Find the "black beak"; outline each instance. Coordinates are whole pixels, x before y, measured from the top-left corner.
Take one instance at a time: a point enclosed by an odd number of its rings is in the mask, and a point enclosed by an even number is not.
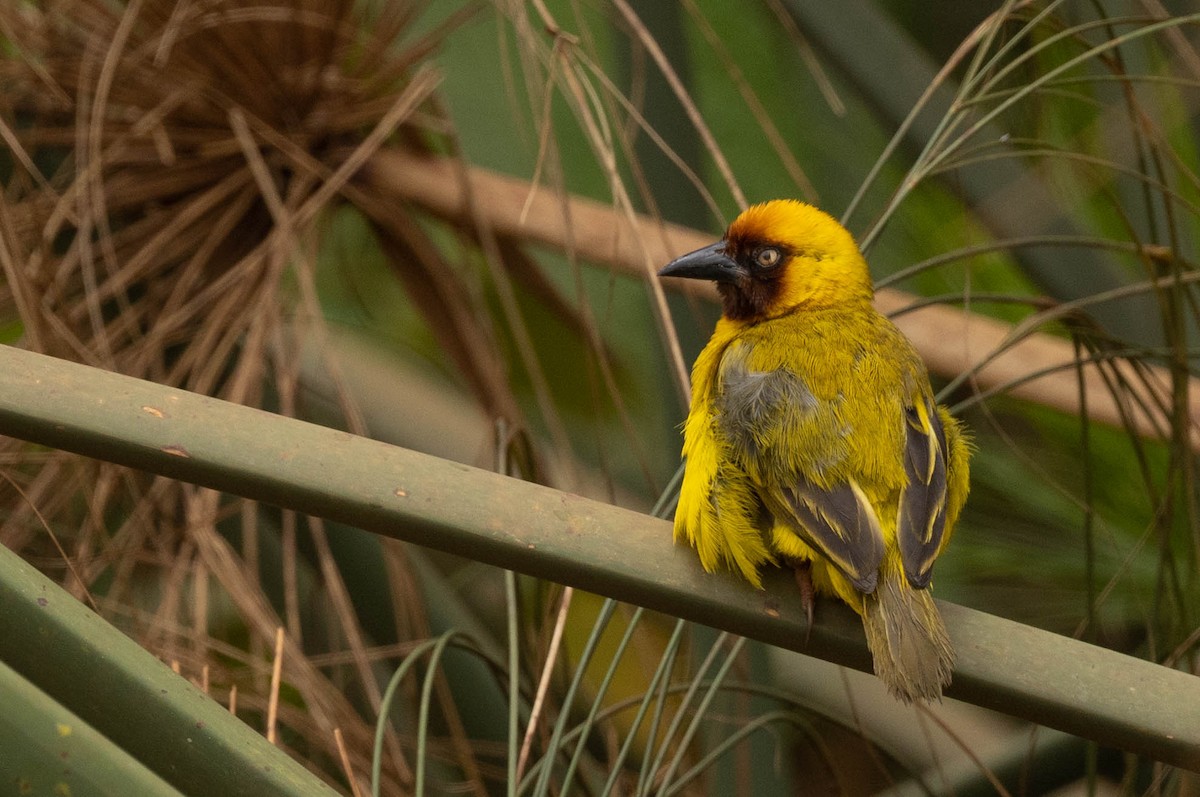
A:
[[[658,275],[663,277],[670,276],[683,278],[712,280],[722,283],[734,283],[747,276],[747,271],[725,252],[725,241],[719,241],[711,245],[682,256],[672,261],[659,271]]]

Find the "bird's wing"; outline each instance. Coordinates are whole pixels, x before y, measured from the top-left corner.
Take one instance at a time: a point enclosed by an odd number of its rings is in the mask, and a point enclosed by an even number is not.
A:
[[[751,346],[731,346],[722,362],[715,423],[733,455],[737,457],[771,511],[813,549],[822,552],[860,591],[873,592],[885,549],[879,518],[860,486],[851,479],[828,477],[837,472],[848,454],[847,441],[848,431],[837,410],[838,399],[819,399],[801,376],[783,366],[761,370],[751,367]]]
[[[853,480],[824,490],[801,477],[792,485],[780,489],[784,502],[783,508],[791,518],[790,526],[813,548],[822,552],[850,581],[859,591],[872,594],[877,585],[879,570],[885,551],[883,535],[879,520],[869,500]]]
[[[947,445],[945,431],[937,409],[929,397],[921,397],[914,405],[905,407],[905,442],[904,467],[907,483],[900,496],[897,532],[897,540],[905,575],[912,586],[923,589],[930,581],[934,561],[940,549],[945,530],[947,489]]]

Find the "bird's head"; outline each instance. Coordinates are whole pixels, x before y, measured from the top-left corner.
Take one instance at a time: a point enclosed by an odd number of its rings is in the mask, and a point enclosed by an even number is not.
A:
[[[783,315],[798,309],[816,309],[848,303],[869,302],[873,294],[868,267],[850,233],[830,215],[808,204],[793,200],[775,200],[750,207],[733,220],[721,241],[676,259],[659,271],[659,275],[714,280],[723,301],[724,316],[731,320],[751,322]]]

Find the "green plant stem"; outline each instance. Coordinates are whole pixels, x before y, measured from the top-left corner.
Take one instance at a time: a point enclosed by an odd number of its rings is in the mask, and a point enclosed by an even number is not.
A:
[[[0,661],[63,708],[80,719],[179,791],[189,794],[244,795],[248,797],[275,795],[331,795],[335,792],[227,710],[4,547],[0,545]],[[130,779],[126,785],[138,793],[156,793],[137,791],[137,779]],[[5,702],[5,712],[16,708]]]
[[[541,797],[552,793],[550,779],[554,770],[555,758],[563,748],[561,741],[569,723],[575,697],[582,685],[584,675],[616,608],[615,601],[605,601],[597,618],[583,650],[575,667],[575,674],[570,683],[559,707],[559,715],[546,748],[543,764],[534,789],[534,794]],[[563,793],[569,790],[570,778],[575,770],[573,758],[562,782]],[[602,693],[593,700],[597,707],[602,697]],[[586,743],[586,738],[582,738],[579,745]]]
[[[181,793],[98,731],[19,674],[0,662],[0,733],[3,749],[0,759],[0,782],[10,794],[135,794],[146,797],[180,797]]]
[[[504,573],[506,604],[506,613],[508,669],[508,730],[507,781],[506,794],[510,797],[515,797],[517,785],[517,765],[520,743],[520,708],[521,704],[520,683],[519,614],[517,602],[516,574],[510,570]]]
[[[766,590],[756,591],[727,574],[703,574],[692,551],[672,544],[669,524],[646,515],[311,424],[0,345],[0,433],[110,461],[354,525],[364,529],[570,585],[866,671],[871,666],[859,620],[847,607],[824,601],[809,635],[797,589],[784,571],[766,573]],[[944,602],[939,604],[957,653],[957,666],[948,695],[1183,767],[1200,770],[1200,677]],[[0,657],[16,669],[38,670],[38,658],[11,641],[16,632],[10,575],[0,585],[0,616],[11,624],[0,630]]]

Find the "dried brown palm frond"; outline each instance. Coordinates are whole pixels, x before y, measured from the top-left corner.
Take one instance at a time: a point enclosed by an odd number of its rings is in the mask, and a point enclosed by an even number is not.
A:
[[[6,4],[0,11],[0,34],[7,49],[1,63],[0,133],[13,157],[4,164],[0,227],[0,317],[17,323],[28,348],[243,403],[297,413],[300,349],[322,334],[314,271],[323,221],[331,207],[349,201],[370,217],[381,214],[348,180],[379,146],[440,150],[445,123],[431,99],[440,77],[426,62],[444,35],[473,10],[467,5],[419,34],[413,24],[426,10],[422,2],[200,2],[71,0],[52,4]],[[291,748],[324,772],[339,772],[334,729],[345,735],[356,771],[367,772],[379,687],[369,647],[321,525],[196,488],[57,453],[33,455],[7,438],[0,442],[1,461],[14,464],[22,496],[4,486],[0,541],[58,570],[60,540],[72,567],[62,580],[79,595],[95,592],[102,611],[191,675],[212,663],[218,690],[239,683],[243,707],[265,706],[270,700],[261,662],[271,657],[276,627],[285,626],[284,681],[299,692],[305,712],[280,711]],[[520,409],[495,365],[500,360],[485,309],[458,306],[472,276],[445,257],[418,222],[390,226],[384,236],[399,276],[415,285],[436,274],[441,282],[415,302],[458,362],[490,415],[521,425]],[[281,612],[259,579],[266,522],[279,524],[286,603]],[[214,626],[230,623],[243,628],[250,641],[242,664],[228,662]],[[300,605],[297,582],[306,555],[324,610]],[[391,736],[384,778],[402,783],[408,776],[399,738]],[[324,612],[332,632],[314,642],[300,626]],[[307,656],[349,650],[349,665],[320,668]],[[343,424],[362,428],[352,402],[342,397]],[[469,751],[451,743],[448,754],[470,773]],[[146,408],[148,419],[170,408]]]
[[[277,298],[290,253],[306,238],[320,210],[344,188],[346,163],[407,125],[410,138],[416,138],[411,119],[436,83],[436,76],[414,63],[422,51],[388,52],[415,10],[408,4],[390,4],[367,25],[353,2],[271,4],[143,2],[123,7],[81,0],[41,10],[10,11],[5,20],[8,38],[22,47],[21,57],[6,60],[5,132],[20,163],[7,182],[6,245],[15,268],[7,284],[32,347],[206,392],[241,398],[249,386],[243,369],[255,367],[251,341],[266,339],[279,314]],[[181,347],[199,337],[212,345]]]

